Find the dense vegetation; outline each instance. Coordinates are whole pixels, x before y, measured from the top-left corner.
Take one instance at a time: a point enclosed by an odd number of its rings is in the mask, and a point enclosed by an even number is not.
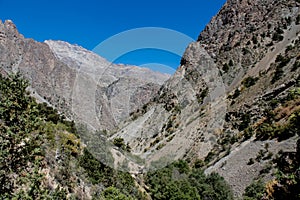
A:
[[[39,104],[25,91],[28,86],[28,82],[22,79],[19,74],[6,77],[0,76],[0,199],[66,199],[68,194],[70,198],[83,196],[74,189],[79,188],[82,181],[95,185],[103,185],[107,188],[100,199],[111,199],[111,195],[116,194],[116,196],[125,197],[129,196],[129,193],[134,195],[138,194],[134,184],[133,179],[128,173],[117,172],[101,163],[90,154],[87,149],[83,147],[77,135],[74,122],[66,121],[64,117],[58,114],[56,110],[44,103]],[[56,187],[50,184],[46,177],[45,170],[49,170],[52,177],[57,185]],[[99,189],[94,191],[95,198],[100,197]],[[118,191],[115,187],[119,187]]]
[[[47,199],[51,197],[64,198],[65,196],[65,192],[59,188],[51,191],[42,185],[43,174],[40,172],[44,164],[45,153],[45,149],[43,149],[44,137],[45,133],[44,130],[46,119],[43,111],[38,109],[38,104],[31,97],[26,94],[26,90],[28,83],[20,78],[18,74],[16,75],[12,75],[8,78],[0,77],[0,159],[0,189],[1,199],[9,199],[14,198],[18,199],[22,197],[22,199]]]
[[[255,181],[250,185],[247,188],[244,195],[244,199],[250,200],[259,199],[272,199],[276,200],[287,199],[300,199],[300,172],[299,174],[300,166],[300,139],[297,140],[296,152],[286,152],[281,150],[271,162],[275,169],[274,179],[265,184],[261,181]],[[291,90],[283,106],[277,108],[275,112],[268,112],[265,120],[256,131],[256,136],[258,140],[272,139],[277,138],[279,141],[287,139],[296,135],[300,136],[300,110],[298,109],[299,101],[299,96],[296,90]],[[287,118],[284,123],[275,123],[283,118]],[[291,113],[288,116],[287,113]]]
[[[56,110],[44,103],[38,104],[26,91],[29,82],[23,80],[18,74],[7,77],[0,76],[0,199],[77,199],[86,198],[84,192],[78,190],[82,181],[91,188],[90,194],[95,199],[120,199],[124,200],[139,199],[145,199],[146,195],[138,190],[132,177],[129,173],[119,172],[105,165],[98,160],[82,145],[79,137],[81,129],[76,129],[74,122],[67,121],[64,117],[58,114]],[[162,169],[146,174],[146,183],[151,199],[232,199],[232,195],[228,186],[222,178],[216,174],[206,176],[201,169],[190,168],[185,161],[178,161]],[[116,138],[114,142],[116,146],[130,151],[121,139]],[[45,171],[49,171],[48,176]]]
[[[157,170],[153,172],[149,172],[146,177],[146,184],[150,187],[149,191],[151,196],[154,200],[158,199],[167,200],[185,200],[208,199],[212,199],[216,200],[220,199],[225,200],[233,199],[232,194],[228,186],[222,177],[217,174],[213,173],[206,176],[201,169],[194,168],[190,168],[186,161],[178,161],[164,168]]]
[[[276,178],[265,184],[261,181],[255,181],[245,189],[244,200],[254,200],[267,199],[278,200],[287,199],[300,200],[300,176],[299,172],[300,168],[300,139],[298,139],[296,152],[288,152],[280,151],[276,158],[272,160],[273,164],[276,166],[276,172],[275,176]],[[294,118],[298,136],[300,136],[300,117],[299,112],[295,118]]]

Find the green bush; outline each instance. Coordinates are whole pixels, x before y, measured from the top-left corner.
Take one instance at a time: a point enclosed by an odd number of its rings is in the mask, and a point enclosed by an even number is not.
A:
[[[258,79],[259,78],[254,78],[250,76],[250,77],[245,78],[242,82],[243,85],[247,88],[251,87],[251,86],[255,85],[255,84]]]
[[[300,68],[300,62],[298,61],[296,61],[293,65],[291,70],[292,72],[298,70],[296,69]]]
[[[222,68],[222,69],[226,74],[229,70],[229,65],[226,63],[225,63]]]
[[[43,104],[39,104],[25,91],[28,86],[28,82],[22,79],[19,73],[12,74],[7,77],[0,76],[0,183],[0,199],[50,199],[57,198],[62,199],[66,198],[66,191],[60,185],[55,189],[46,188],[43,182],[45,178],[41,171],[46,163],[45,154],[47,148],[51,142],[47,139],[54,138],[55,133],[48,127],[59,126],[53,124],[59,121],[65,122],[63,118],[58,115],[57,111]]]
[[[264,195],[265,189],[265,187],[262,181],[260,180],[256,181],[255,181],[245,189],[245,192],[243,196],[244,196],[244,200],[261,200]]]
[[[299,14],[296,18],[296,25],[299,25],[300,23],[300,16]]]
[[[99,199],[103,200],[133,200],[133,198],[122,193],[116,188],[114,187],[109,187],[107,188],[102,192],[101,197],[103,197]]]
[[[241,93],[239,89],[237,88],[232,95],[229,96],[229,98],[234,99],[238,97]]]
[[[279,27],[274,30],[277,32],[274,33],[272,39],[273,41],[277,41],[278,42],[283,40],[285,38],[281,35],[285,32],[280,28]]]
[[[239,131],[241,131],[245,129],[249,126],[251,122],[251,118],[250,114],[246,113],[242,115],[241,118],[241,122],[238,127]]]
[[[273,84],[279,80],[283,75],[284,73],[283,69],[277,67],[275,71],[274,75],[271,81],[272,85]]]
[[[124,194],[130,196],[130,195],[134,195],[134,196],[138,194],[137,189],[134,184],[134,181],[130,174],[125,172],[117,171],[105,165],[98,160],[86,149],[85,148],[83,154],[80,158],[79,161],[79,165],[84,168],[90,181],[94,184],[99,184],[99,183],[107,187],[113,186],[117,188]]]
[[[150,195],[153,200],[167,200],[172,199],[177,200],[188,199],[192,200],[203,199],[226,200],[233,199],[232,193],[229,187],[226,183],[222,177],[215,173],[205,176],[201,169],[193,169],[188,166],[187,162],[183,161],[178,161],[163,168],[152,172],[148,172],[145,178],[146,183],[150,188]]]

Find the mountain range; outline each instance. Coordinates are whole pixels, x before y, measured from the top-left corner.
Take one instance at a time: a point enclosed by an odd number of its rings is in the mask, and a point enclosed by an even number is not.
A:
[[[296,0],[228,0],[219,12],[199,35],[198,39],[187,47],[176,73],[171,76],[139,67],[111,63],[98,55],[79,46],[60,41],[48,40],[42,43],[22,37],[11,20],[0,22],[0,73],[5,76],[18,72],[31,84],[27,89],[38,102],[44,103],[56,110],[68,120],[74,120],[78,127],[78,135],[93,156],[109,167],[130,173],[141,190],[149,194],[148,199],[159,199],[151,195],[143,178],[143,174],[153,170],[159,170],[179,160],[184,160],[191,166],[203,169],[206,175],[217,173],[223,177],[233,192],[234,198],[242,198],[245,191],[256,180],[260,179],[265,185],[266,191],[261,199],[275,199],[276,190],[283,192],[285,188],[283,179],[277,179],[275,175],[278,171],[278,160],[284,160],[297,168],[300,160],[293,159],[299,151],[300,68],[299,40],[300,26],[300,2]],[[299,187],[299,172],[292,172],[294,168],[287,172],[295,176],[295,187]]]

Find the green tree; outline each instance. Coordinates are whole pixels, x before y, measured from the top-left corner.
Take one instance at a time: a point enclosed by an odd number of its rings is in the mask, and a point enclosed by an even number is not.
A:
[[[23,180],[30,179],[35,179],[37,174],[34,172],[39,168],[40,161],[43,155],[41,148],[41,135],[39,129],[39,127],[42,121],[38,116],[38,111],[34,106],[32,98],[26,94],[26,89],[28,85],[28,82],[21,79],[20,74],[15,74],[6,78],[1,76],[0,79],[0,156],[0,192],[3,197],[7,198],[11,198],[15,195],[16,187],[25,184]],[[34,185],[31,184],[28,189],[28,195],[35,197],[37,194],[33,191],[40,190],[39,185],[40,179],[34,181]],[[28,162],[37,164],[32,167],[28,166]],[[19,177],[20,174],[27,174],[27,176],[23,178]],[[16,174],[18,178],[13,178]]]
[[[244,196],[244,200],[256,200],[256,199],[258,200],[262,199],[263,195],[264,195],[265,189],[264,183],[260,180],[256,181],[255,181],[251,184],[245,189],[245,192],[243,196]]]
[[[164,168],[157,170],[153,172],[148,172],[146,176],[146,182],[150,189],[151,198],[159,200],[160,199],[165,199],[167,200],[172,199],[176,200],[189,199],[219,199],[226,200],[233,199],[232,194],[229,187],[226,183],[223,178],[218,175],[214,173],[210,175],[206,176],[201,169],[194,169],[189,167],[186,161],[180,160],[169,165]]]
[[[102,193],[100,199],[107,200],[133,200],[133,198],[126,195],[120,192],[117,188],[113,187],[109,187],[105,189]]]

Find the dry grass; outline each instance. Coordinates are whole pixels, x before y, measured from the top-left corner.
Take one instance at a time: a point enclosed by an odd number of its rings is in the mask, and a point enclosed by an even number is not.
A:
[[[275,115],[275,119],[278,121],[281,120],[285,120],[293,113],[298,110],[300,110],[300,98],[297,98],[297,99],[286,102],[285,104],[278,107],[274,110]]]

